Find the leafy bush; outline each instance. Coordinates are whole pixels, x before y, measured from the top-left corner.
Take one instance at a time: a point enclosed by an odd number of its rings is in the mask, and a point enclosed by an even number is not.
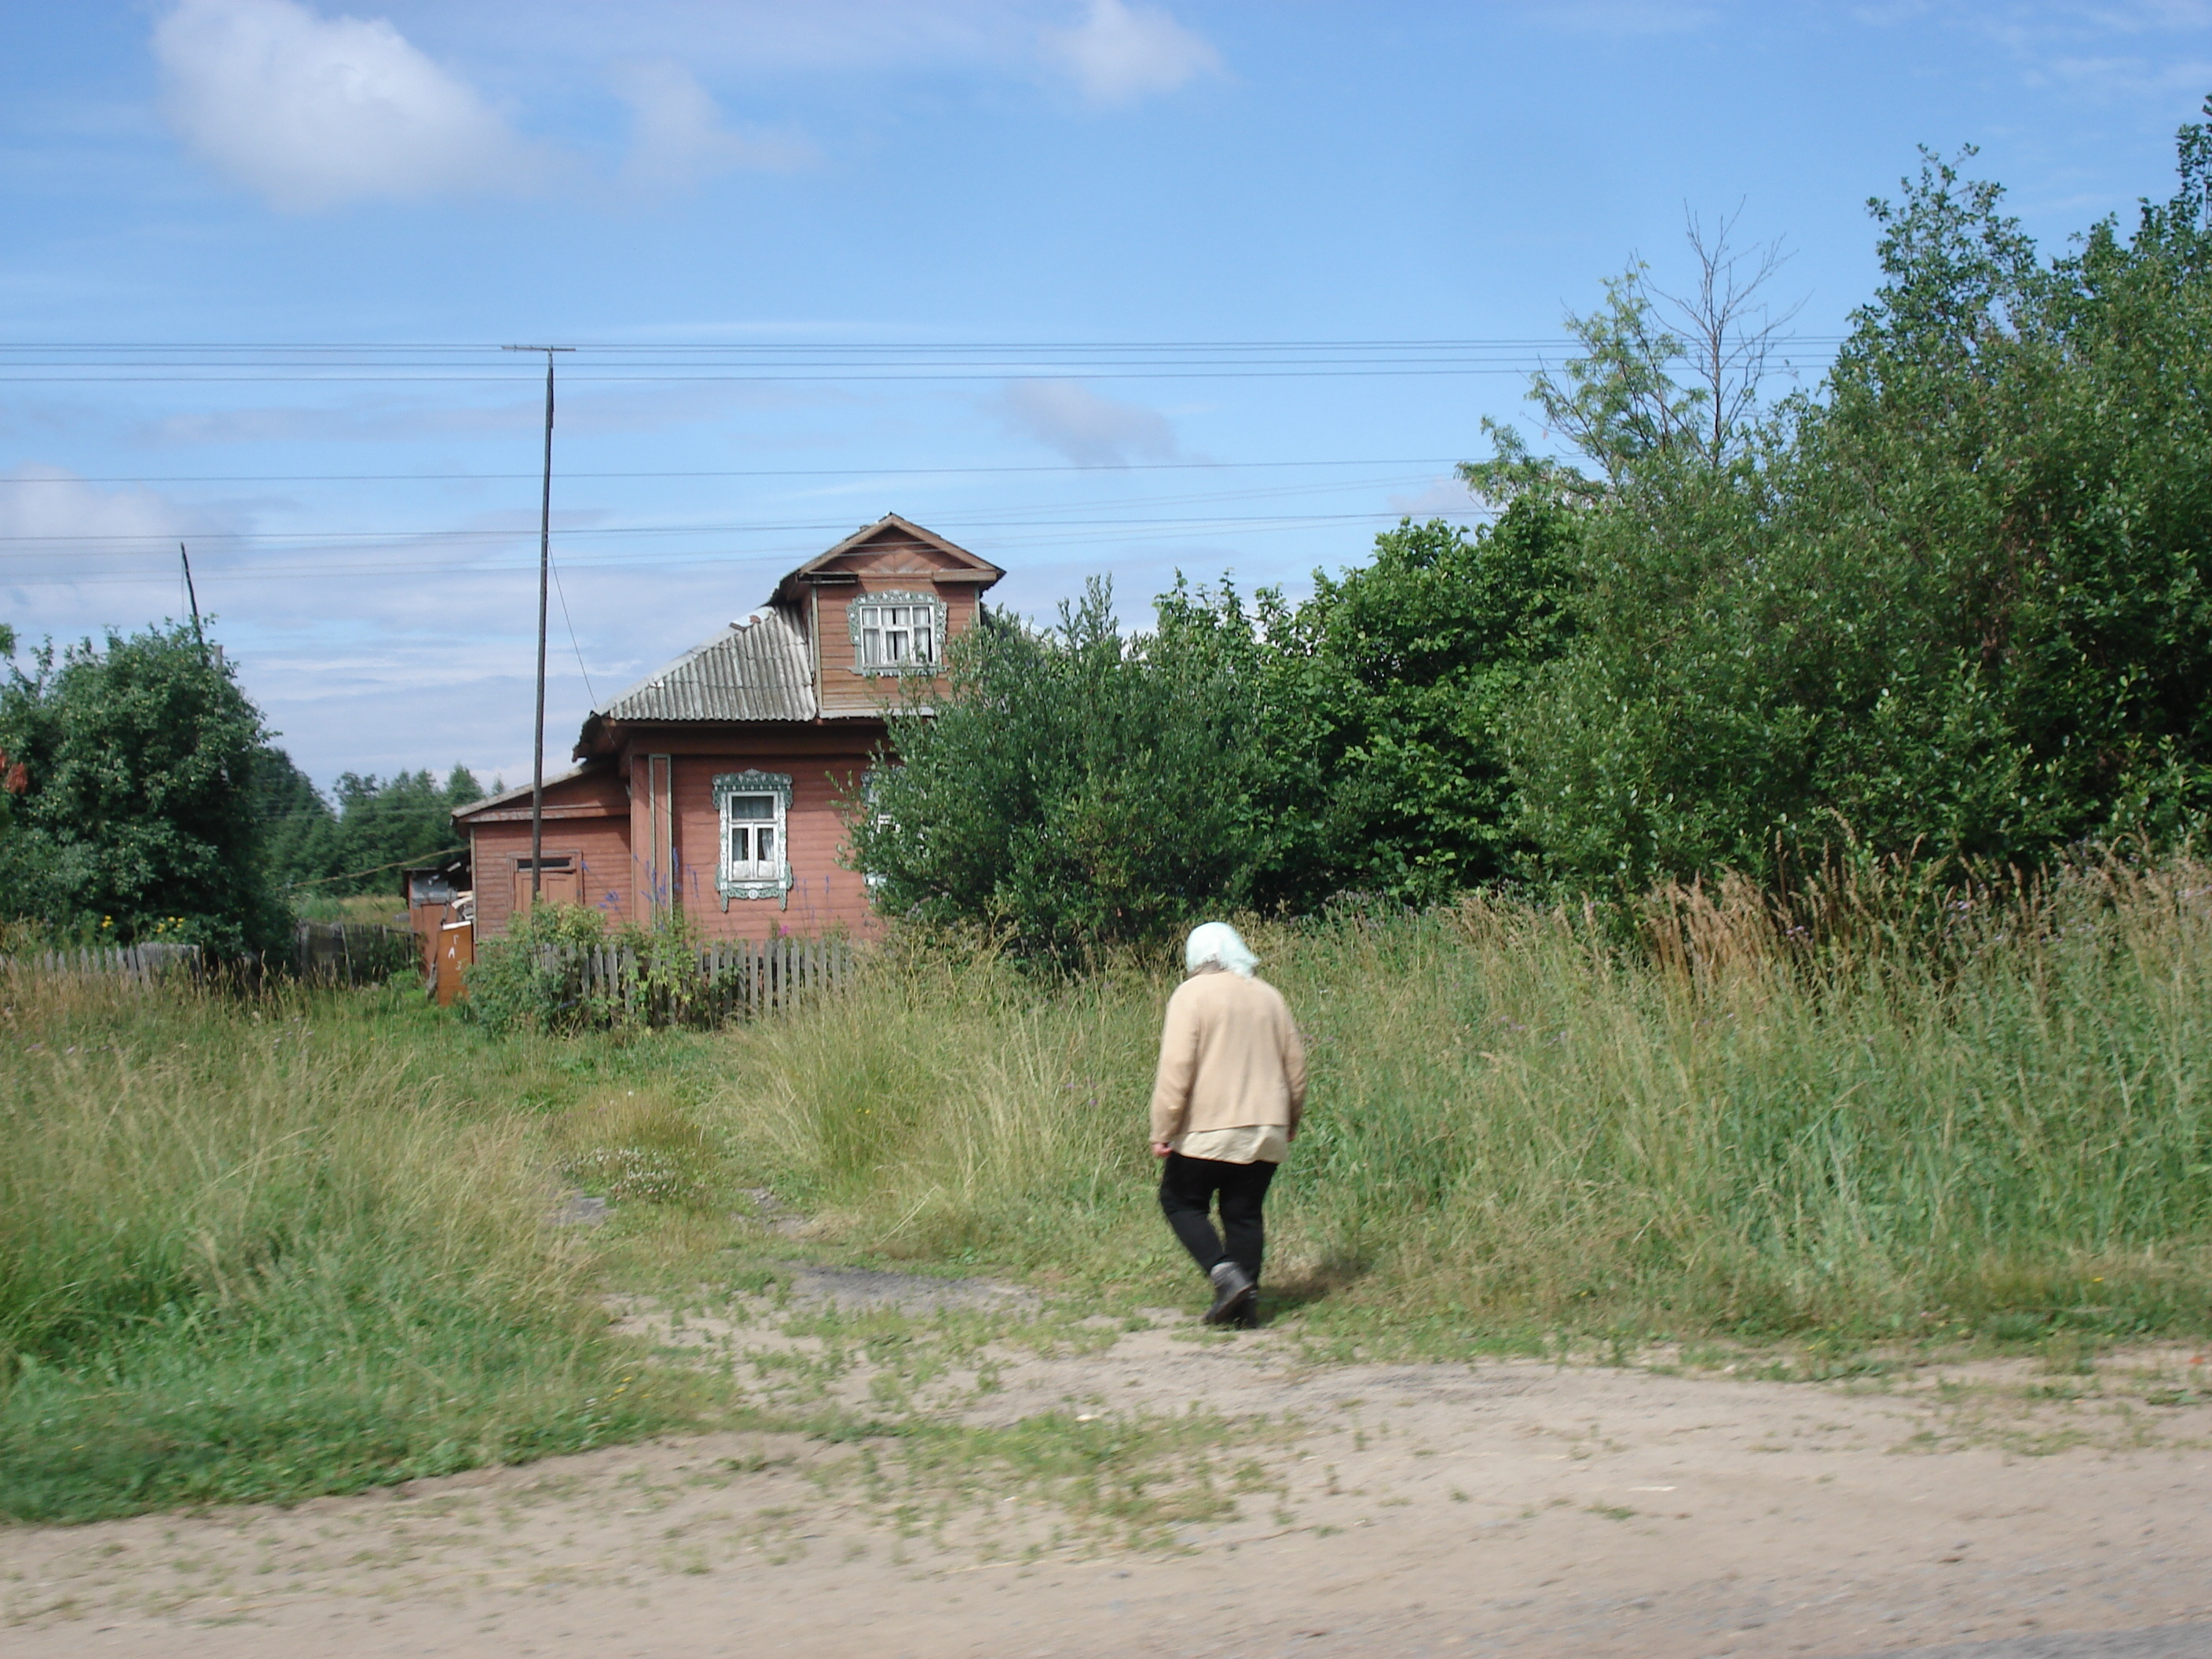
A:
[[[2212,820],[2212,123],[2183,130],[2178,193],[2047,261],[2001,208],[2002,192],[1930,157],[1897,203],[1875,203],[1883,279],[1820,387],[1765,408],[1759,389],[1777,326],[1756,292],[1780,256],[1743,258],[1692,225],[1704,279],[1689,301],[1669,301],[1639,264],[1613,281],[1600,312],[1569,320],[1583,353],[1532,387],[1548,428],[1573,440],[1591,471],[1531,454],[1510,429],[1464,476],[1503,512],[1480,530],[1404,523],[1302,605],[1177,588],[1160,599],[1155,631],[1121,638],[1100,591],[1039,633],[1003,623],[963,641],[945,709],[894,723],[901,769],[884,770],[854,841],[894,912],[993,928],[1017,954],[1067,962],[1158,939],[1202,913],[1244,907],[1313,915],[1345,891],[1417,904],[1516,877],[1569,892],[1636,893],[1655,881],[1737,868],[1772,884],[1838,848],[2034,867],[2073,845],[2134,836],[2178,846]]]
[[[606,917],[599,910],[582,906],[542,904],[510,925],[507,935],[482,943],[475,961],[465,969],[465,995],[459,1005],[465,1017],[498,1035],[518,1030],[550,1031],[583,1029],[597,1023],[600,1012],[587,1006],[583,968],[577,953],[607,943]]]
[[[681,909],[662,914],[649,927],[625,922],[610,930],[605,913],[583,906],[543,904],[514,924],[507,936],[485,942],[466,975],[463,1014],[495,1033],[529,1030],[549,1033],[714,1024],[732,1000],[734,967],[716,976],[702,967],[707,944]],[[604,952],[612,974],[597,977],[591,969],[591,958]]]
[[[1431,902],[1512,873],[1524,847],[1503,742],[1503,725],[1537,665],[1556,656],[1571,635],[1580,515],[1556,502],[1531,495],[1515,501],[1495,523],[1469,530],[1438,520],[1402,524],[1376,537],[1372,562],[1335,578],[1316,572],[1313,597],[1290,610],[1272,592],[1261,594],[1261,635],[1253,647],[1267,780],[1260,806],[1267,839],[1254,896],[1265,905],[1310,910],[1324,896],[1346,889],[1407,902]]]

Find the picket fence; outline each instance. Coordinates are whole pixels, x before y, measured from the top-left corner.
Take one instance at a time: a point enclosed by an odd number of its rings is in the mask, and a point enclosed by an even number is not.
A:
[[[616,1006],[653,1024],[711,1022],[762,1015],[792,1007],[804,1000],[840,991],[850,982],[854,964],[853,946],[843,938],[809,939],[783,938],[760,943],[729,940],[673,956],[650,951],[642,961],[635,950],[625,947],[540,945],[539,967],[573,984],[579,994],[605,1005]]]
[[[17,970],[47,974],[127,978],[143,982],[178,970],[197,975],[202,963],[199,946],[177,943],[149,942],[127,946],[90,946],[33,951],[0,959],[0,963]]]

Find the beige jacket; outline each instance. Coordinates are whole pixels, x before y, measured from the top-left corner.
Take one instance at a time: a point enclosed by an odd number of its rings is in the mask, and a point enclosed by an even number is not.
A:
[[[1188,1133],[1254,1125],[1276,1125],[1294,1134],[1300,1120],[1308,1082],[1304,1048],[1283,997],[1265,981],[1214,969],[1195,974],[1176,990],[1169,1001],[1151,1108],[1151,1138],[1155,1143],[1170,1142]]]

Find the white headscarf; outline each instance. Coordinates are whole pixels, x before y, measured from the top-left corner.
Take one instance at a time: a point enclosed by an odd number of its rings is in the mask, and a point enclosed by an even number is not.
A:
[[[1190,933],[1186,948],[1186,971],[1193,974],[1211,964],[1247,978],[1254,977],[1259,962],[1231,925],[1212,921],[1198,927]]]

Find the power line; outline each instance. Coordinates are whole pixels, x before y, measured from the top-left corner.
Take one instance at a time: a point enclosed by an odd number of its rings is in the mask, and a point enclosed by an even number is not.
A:
[[[556,592],[562,608],[564,622],[569,635],[580,672],[584,680],[587,696],[595,708],[599,704],[588,671],[585,665],[579,641],[567,604],[557,562],[549,561]]]
[[[884,340],[580,340],[574,343],[578,352],[687,353],[724,355],[737,353],[1038,353],[1046,351],[1112,354],[1129,351],[1381,350],[1498,349],[1505,348],[1565,349],[1585,345],[1578,336],[1469,336],[1120,341],[1037,339],[908,341]],[[369,355],[404,351],[490,356],[507,349],[505,344],[482,341],[379,342],[352,341],[228,342],[214,340],[106,342],[54,340],[0,342],[0,352],[70,351],[100,352],[326,352]],[[1849,336],[1796,335],[1792,339],[1838,344]]]
[[[623,480],[817,477],[888,477],[1033,474],[1134,473],[1155,471],[1455,465],[1464,456],[1343,460],[1281,461],[1181,461],[904,468],[862,467],[787,469],[573,471],[563,476],[570,479]],[[70,475],[60,477],[0,477],[0,484],[366,482],[504,482],[538,478],[538,474],[500,472],[438,473],[390,473],[214,475]]]
[[[957,371],[912,370],[901,373],[795,373],[626,374],[577,373],[570,381],[604,385],[754,384],[872,384],[993,381],[1196,380],[1202,380],[1371,378],[1401,379],[1531,375],[1551,366],[1540,359],[1528,363],[1401,367],[1338,367],[1243,368],[1169,367],[1107,369],[1059,368],[1050,372],[966,368]],[[510,376],[466,374],[285,374],[27,375],[0,369],[0,384],[32,385],[216,384],[234,385],[287,384],[348,385],[517,384]]]
[[[1436,482],[1431,474],[1158,495],[1133,501],[1127,498],[1051,502],[1048,509],[1056,514],[1125,514],[1134,507],[1266,500],[1391,487],[1415,487]],[[471,528],[426,527],[335,531],[203,532],[201,539],[269,544],[437,539],[454,542],[504,540],[524,532],[520,526]],[[571,526],[554,532],[565,539],[604,535],[727,534],[749,529],[842,531],[848,527],[837,520],[748,526],[717,524],[689,524]],[[140,544],[161,539],[151,535],[74,532],[66,534],[0,535],[0,550],[10,544],[97,544],[128,557]],[[1036,505],[972,507],[961,514],[963,522],[979,527],[1064,523],[1064,519],[1036,520]],[[0,551],[0,558],[21,558],[27,555]]]
[[[1395,510],[1382,509],[1364,513],[1152,520],[1100,525],[1094,521],[1069,521],[1062,533],[1024,536],[1020,545],[1032,549],[1097,545],[1103,543],[1158,541],[1212,531],[1249,535],[1281,533],[1333,525],[1362,523],[1387,526],[1409,515]],[[518,574],[520,567],[483,563],[464,565],[447,560],[434,562],[295,566],[247,566],[210,573],[233,586],[259,582],[381,575],[500,576]],[[723,550],[645,558],[566,559],[568,570],[631,570],[773,565],[820,551],[818,544],[791,544],[775,550],[743,553]],[[0,580],[16,587],[136,585],[152,578],[132,574],[9,576]],[[1465,514],[1436,513],[1429,517],[1479,517],[1480,511],[1472,502]]]
[[[276,535],[242,532],[198,536],[201,540],[255,544],[266,550],[356,543],[399,543],[410,551],[432,544],[458,548],[513,542],[528,534],[525,528],[505,529],[351,532],[303,532]],[[1399,509],[1376,508],[1335,514],[1235,515],[1183,519],[1005,518],[981,520],[977,527],[998,531],[1091,527],[1107,534],[1121,529],[1162,524],[1227,524],[1287,520],[1319,523],[1402,515]],[[568,541],[605,538],[850,532],[852,526],[844,520],[781,523],[581,526],[553,532]],[[149,557],[148,550],[134,544],[157,539],[150,537],[0,537],[0,543],[108,543],[92,550],[109,558]],[[34,553],[0,553],[0,558],[21,559],[40,556]],[[228,571],[212,569],[209,575],[228,575]],[[166,558],[166,538],[157,550]]]
[[[570,378],[599,383],[836,382],[1048,379],[1222,379],[1529,374],[1588,348],[1568,336],[1335,340],[1089,342],[601,342],[580,348],[590,356]],[[515,385],[516,376],[491,367],[489,345],[457,343],[291,343],[20,342],[0,346],[0,380],[22,384],[471,382]],[[1818,357],[1832,351],[1845,336],[1801,336],[1773,343],[1780,356]],[[1694,362],[1686,349],[1668,361]]]
[[[326,876],[303,878],[287,884],[293,886],[315,885],[329,882],[356,879],[367,875],[398,868],[426,860],[471,850],[466,845],[439,849],[434,852],[413,855],[365,870]]]

